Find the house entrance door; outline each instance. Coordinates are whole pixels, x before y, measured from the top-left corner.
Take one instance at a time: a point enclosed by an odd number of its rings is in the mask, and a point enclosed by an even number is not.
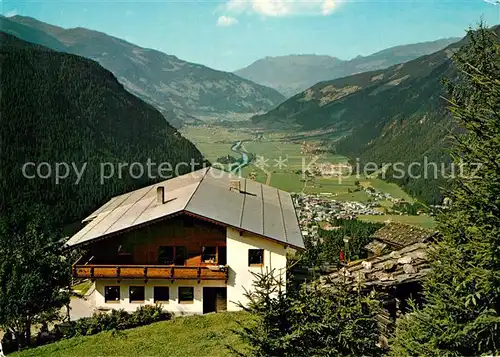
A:
[[[219,312],[227,310],[227,289],[219,287],[204,287],[203,290],[203,312],[204,314],[212,312]]]

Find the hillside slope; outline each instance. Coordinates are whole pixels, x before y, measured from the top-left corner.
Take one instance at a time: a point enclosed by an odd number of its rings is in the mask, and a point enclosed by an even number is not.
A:
[[[13,353],[11,357],[63,357],[70,356],[74,357],[121,356],[216,356],[220,357],[233,355],[226,346],[230,346],[238,350],[244,349],[245,345],[231,330],[238,328],[237,321],[244,323],[249,322],[249,316],[242,312],[225,312],[221,313],[175,318],[170,321],[155,323],[151,325],[123,331],[117,334],[106,332],[91,336],[72,338],[37,348],[28,350],[18,353]]]
[[[445,95],[441,81],[443,77],[451,79],[456,73],[451,60],[452,55],[467,39],[463,40],[435,53],[421,57],[406,63],[393,66],[387,69],[363,73],[339,79],[319,83],[291,98],[270,112],[253,118],[254,122],[259,124],[286,127],[297,126],[303,129],[334,128],[341,132],[349,132],[347,136],[335,145],[338,152],[353,159],[358,158],[363,162],[374,162],[378,164],[403,162],[406,166],[415,161],[422,162],[425,156],[428,161],[446,164],[450,160],[445,153],[447,135],[453,126],[442,96]],[[428,202],[437,203],[441,200],[438,187],[444,183],[439,180],[412,179],[407,177],[395,180],[412,194]],[[500,27],[496,26],[493,30],[500,35]]]
[[[321,81],[331,80],[363,72],[387,68],[393,65],[409,61],[424,55],[430,54],[446,47],[451,44],[460,40],[459,38],[448,38],[434,41],[398,46],[383,50],[368,56],[360,56],[347,62],[334,57],[314,55],[295,55],[263,58],[242,69],[235,71],[237,75],[255,82],[278,90],[288,98],[304,90]]]
[[[0,32],[0,66],[2,73],[0,80],[2,124],[0,128],[1,145],[0,186],[0,214],[8,213],[41,204],[50,210],[51,215],[60,223],[74,222],[80,219],[112,196],[161,180],[158,176],[157,166],[152,168],[150,176],[146,170],[148,160],[156,164],[168,162],[175,166],[179,162],[190,163],[191,159],[201,164],[202,156],[193,144],[181,136],[156,109],[126,91],[113,75],[95,62],[78,56],[53,51]],[[131,174],[128,166],[124,166],[119,174],[118,162],[130,165],[135,162],[142,164],[145,171],[141,176],[137,163]],[[67,178],[56,180],[55,171],[59,166],[61,176],[65,174],[65,162],[68,166]],[[84,169],[79,182],[74,167],[80,171]],[[179,173],[187,172],[189,168],[183,167]],[[36,168],[41,169],[37,175]]]
[[[170,122],[179,126],[179,121],[196,121],[197,116],[214,116],[230,113],[255,113],[271,109],[284,100],[283,96],[275,90],[239,77],[235,74],[216,70],[197,64],[184,61],[156,50],[143,48],[107,34],[83,28],[66,29],[46,24],[30,17],[15,16],[4,20],[4,32],[8,30],[11,23],[20,24],[43,32],[55,38],[64,45],[65,51],[95,60],[114,74],[127,90],[152,104],[162,112]],[[30,40],[21,36],[25,40]]]

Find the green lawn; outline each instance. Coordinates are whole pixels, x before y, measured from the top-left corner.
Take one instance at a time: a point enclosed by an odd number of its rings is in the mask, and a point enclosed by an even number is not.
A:
[[[434,218],[426,215],[413,216],[397,215],[382,215],[378,216],[370,215],[361,215],[357,218],[364,221],[377,222],[384,222],[388,220],[413,225],[419,226],[424,228],[433,229],[436,227],[436,222]]]
[[[116,333],[106,332],[91,336],[78,337],[9,355],[13,357],[63,357],[132,356],[162,356],[181,357],[188,356],[192,357],[205,356],[232,356],[226,346],[229,345],[238,350],[242,349],[246,345],[231,330],[237,327],[236,321],[249,322],[249,315],[242,312],[228,312],[222,313],[176,318],[170,321],[156,323],[151,325],[123,331]]]

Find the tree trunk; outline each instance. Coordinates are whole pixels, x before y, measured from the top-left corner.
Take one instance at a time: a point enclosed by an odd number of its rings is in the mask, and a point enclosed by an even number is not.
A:
[[[31,321],[29,317],[27,317],[25,327],[25,347],[29,347],[31,344]]]

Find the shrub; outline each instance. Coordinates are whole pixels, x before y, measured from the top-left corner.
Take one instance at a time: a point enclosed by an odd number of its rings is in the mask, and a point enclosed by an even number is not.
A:
[[[105,331],[112,331],[123,330],[146,325],[156,322],[163,321],[171,319],[172,315],[164,310],[161,305],[149,305],[139,307],[135,312],[129,313],[124,310],[113,310],[109,313],[105,313],[99,312],[88,318],[83,318],[74,322],[71,327],[64,332],[64,338],[70,338],[76,336],[83,336],[96,334]]]
[[[140,326],[149,324],[160,321],[168,320],[171,318],[171,314],[167,312],[162,309],[161,305],[156,305],[154,306],[142,306],[137,309],[131,316],[132,323],[136,326]]]

